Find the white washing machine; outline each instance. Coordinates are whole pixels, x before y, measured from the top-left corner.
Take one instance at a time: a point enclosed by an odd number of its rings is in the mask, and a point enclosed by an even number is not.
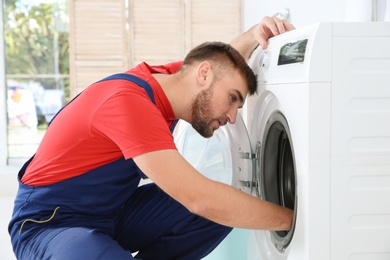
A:
[[[258,76],[259,85],[256,97],[249,100],[243,112],[244,121],[240,116],[234,125],[228,125],[218,130],[211,139],[202,139],[189,125],[181,124],[176,138],[178,149],[194,166],[209,177],[229,184],[268,201],[294,209],[295,217],[292,230],[288,232],[249,231],[247,259],[288,259],[331,260],[390,259],[390,23],[320,23],[292,31],[270,39],[268,48],[264,53],[259,49],[255,51],[249,63]],[[251,131],[248,136],[247,125]]]

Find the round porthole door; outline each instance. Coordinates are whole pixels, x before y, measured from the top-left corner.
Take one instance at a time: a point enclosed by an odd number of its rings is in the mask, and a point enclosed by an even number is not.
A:
[[[296,215],[297,209],[297,197],[296,190],[297,184],[293,142],[288,122],[280,108],[277,98],[271,92],[265,91],[259,96],[254,112],[251,133],[251,137],[252,149],[257,150],[258,154],[255,168],[257,183],[257,188],[256,195],[262,199],[284,207],[292,209]],[[293,238],[295,226],[295,215],[291,231],[260,231],[256,232],[257,243],[261,254],[268,259],[286,259],[288,255],[288,247]]]
[[[250,193],[253,174],[252,167],[252,161],[247,157],[250,157],[251,151],[248,133],[244,122],[238,113],[235,124],[228,124],[215,131],[212,137],[208,138],[203,137],[188,123],[184,121],[179,121],[177,128],[177,132],[175,135],[175,142],[178,150],[188,162],[202,174],[211,179],[230,185],[246,192]]]

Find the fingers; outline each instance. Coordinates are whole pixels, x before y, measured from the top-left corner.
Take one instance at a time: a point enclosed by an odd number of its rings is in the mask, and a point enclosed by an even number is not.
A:
[[[276,17],[265,17],[261,23],[265,22],[264,23],[264,25],[267,26],[272,33],[271,37],[274,36],[278,35],[287,31],[289,31],[295,29],[295,27],[286,19],[280,19]]]
[[[290,31],[295,29],[295,28],[287,19],[283,19],[282,21],[285,29],[285,31]]]
[[[256,39],[262,47],[262,49],[266,49],[268,39],[272,37],[291,30],[295,29],[295,28],[288,20],[284,19],[280,19],[276,17],[271,17],[267,16],[262,19],[258,26],[260,28],[254,33],[256,33],[255,37]]]
[[[266,20],[269,22],[265,25],[267,25],[269,29],[272,33],[272,36],[270,37],[278,35],[285,32],[284,25],[283,21],[275,17],[270,17],[270,19]]]

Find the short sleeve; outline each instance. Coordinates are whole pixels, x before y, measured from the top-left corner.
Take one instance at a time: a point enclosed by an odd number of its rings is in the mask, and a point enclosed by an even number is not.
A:
[[[126,159],[131,158],[137,155],[158,150],[169,149],[176,149],[172,135],[169,129],[168,123],[155,104],[154,105],[143,89],[137,86],[128,87],[114,94],[102,104],[93,117],[92,124],[92,133],[103,137],[113,141],[119,147]]]

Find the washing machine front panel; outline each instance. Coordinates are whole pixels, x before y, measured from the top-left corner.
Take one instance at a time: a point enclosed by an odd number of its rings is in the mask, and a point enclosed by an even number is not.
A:
[[[296,192],[298,198],[295,231],[293,237],[284,254],[274,248],[270,232],[255,232],[261,259],[319,259],[323,260],[336,259],[388,259],[390,255],[388,244],[390,238],[388,230],[390,202],[389,185],[390,168],[389,137],[389,96],[390,68],[389,64],[390,50],[390,23],[324,23],[284,34],[269,40],[269,50],[264,51],[266,55],[259,60],[259,97],[263,96],[263,103],[270,103],[268,110],[281,112],[289,124],[295,158],[297,183]],[[312,29],[313,36],[307,36],[305,62],[278,65],[278,54],[281,47],[289,43],[304,44],[299,42],[304,34]],[[251,129],[251,141],[263,142],[265,122],[256,122],[254,116]],[[267,97],[274,95],[274,101],[267,101]]]
[[[331,212],[331,244],[332,252],[331,259],[390,259],[390,126],[389,122],[390,118],[390,23],[364,23],[353,26],[346,24],[335,24],[333,41],[332,100],[332,131]],[[340,241],[350,241],[347,243],[340,243]]]

